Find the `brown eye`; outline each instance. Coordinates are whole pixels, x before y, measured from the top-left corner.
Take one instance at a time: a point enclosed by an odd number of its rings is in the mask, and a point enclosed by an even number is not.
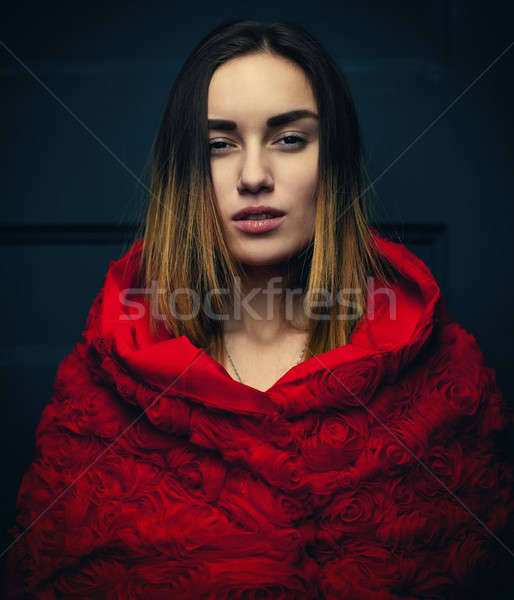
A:
[[[286,135],[279,139],[277,143],[294,149],[304,146],[306,144],[306,140],[300,136],[294,135]],[[214,140],[209,143],[209,150],[211,154],[222,154],[230,144],[222,140]],[[283,144],[279,143],[284,140],[287,142]]]
[[[221,152],[216,152],[217,150],[222,152],[223,154],[224,147],[223,145],[227,146],[229,144],[226,142],[221,140],[217,140],[209,143],[209,149],[211,153],[215,151],[214,153],[219,153]]]
[[[307,142],[304,139],[298,136],[294,135],[287,135],[280,138],[279,142],[283,140],[289,140],[289,143],[283,144],[279,144],[294,147],[298,147],[303,145]],[[292,144],[291,140],[293,140]]]

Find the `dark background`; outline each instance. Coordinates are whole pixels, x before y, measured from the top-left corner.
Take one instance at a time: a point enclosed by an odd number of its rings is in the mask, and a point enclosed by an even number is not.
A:
[[[512,403],[513,305],[513,167],[514,45],[512,2],[450,0],[415,1],[261,2],[178,2],[42,3],[19,1],[3,7],[0,54],[2,144],[0,226],[0,265],[3,285],[0,366],[3,393],[0,552],[10,543],[6,530],[14,522],[16,494],[22,477],[32,458],[35,429],[45,404],[49,401],[58,364],[80,338],[91,302],[102,284],[109,262],[124,254],[145,203],[145,188],[139,184],[173,79],[196,42],[226,17],[254,17],[268,20],[285,19],[298,21],[320,38],[347,74],[359,113],[374,190],[372,215],[374,223],[415,252],[431,269],[445,294],[450,314],[478,339],[489,366],[495,367],[507,401]]]

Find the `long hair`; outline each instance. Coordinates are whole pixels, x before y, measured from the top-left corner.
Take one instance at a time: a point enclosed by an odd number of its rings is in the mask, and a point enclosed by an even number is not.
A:
[[[152,146],[150,194],[146,217],[139,227],[143,245],[137,278],[141,287],[158,286],[158,319],[150,315],[150,326],[153,336],[164,328],[165,335],[186,335],[193,344],[204,349],[221,363],[224,357],[222,315],[233,309],[235,277],[244,278],[244,271],[231,254],[224,233],[211,178],[207,120],[207,103],[209,83],[215,70],[226,61],[246,54],[266,52],[291,60],[303,70],[312,88],[320,116],[320,142],[316,218],[313,238],[309,246],[292,258],[288,265],[302,291],[305,311],[308,315],[308,339],[304,359],[346,344],[359,319],[365,318],[368,277],[379,278],[388,285],[395,276],[394,270],[375,249],[362,192],[364,172],[362,143],[356,109],[344,74],[319,41],[298,24],[286,21],[267,23],[250,19],[231,19],[220,24],[199,42],[183,65],[171,88],[162,120]],[[322,300],[331,306],[320,317],[318,290],[324,290]],[[347,293],[344,302],[340,302],[341,289]],[[212,294],[211,290],[224,290],[229,293]]]

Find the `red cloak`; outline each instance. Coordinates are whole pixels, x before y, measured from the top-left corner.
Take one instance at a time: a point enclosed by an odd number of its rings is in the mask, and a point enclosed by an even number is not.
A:
[[[481,588],[498,598],[494,585],[513,568],[514,529],[513,464],[506,445],[514,421],[512,408],[504,400],[493,369],[487,367],[476,339],[448,316],[440,290],[427,266],[403,246],[375,234],[378,246],[402,275],[393,287],[397,314],[391,314],[385,292],[375,294],[375,310],[366,327],[362,318],[347,344],[295,365],[264,393],[237,381],[217,362],[183,336],[155,341],[137,307],[121,301],[120,291],[130,287],[143,240],[137,240],[123,258],[111,262],[103,286],[93,302],[82,337],[58,367],[52,398],[44,409],[37,429],[34,459],[24,476],[18,493],[16,523],[9,529],[14,541],[7,558],[4,582],[7,598],[181,599],[372,599],[481,597]]]

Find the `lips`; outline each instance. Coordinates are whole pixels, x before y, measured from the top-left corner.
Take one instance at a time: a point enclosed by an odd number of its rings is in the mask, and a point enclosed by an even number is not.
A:
[[[277,217],[282,216],[286,213],[279,209],[273,207],[261,205],[259,206],[252,206],[246,207],[242,209],[233,215],[232,219],[237,221],[238,220],[243,220],[247,218],[251,215],[260,214],[264,214],[269,215],[272,217]]]
[[[241,219],[233,221],[233,226],[237,229],[245,234],[256,235],[262,234],[278,230],[285,220],[287,216],[283,215],[284,216],[278,216],[267,219]]]

